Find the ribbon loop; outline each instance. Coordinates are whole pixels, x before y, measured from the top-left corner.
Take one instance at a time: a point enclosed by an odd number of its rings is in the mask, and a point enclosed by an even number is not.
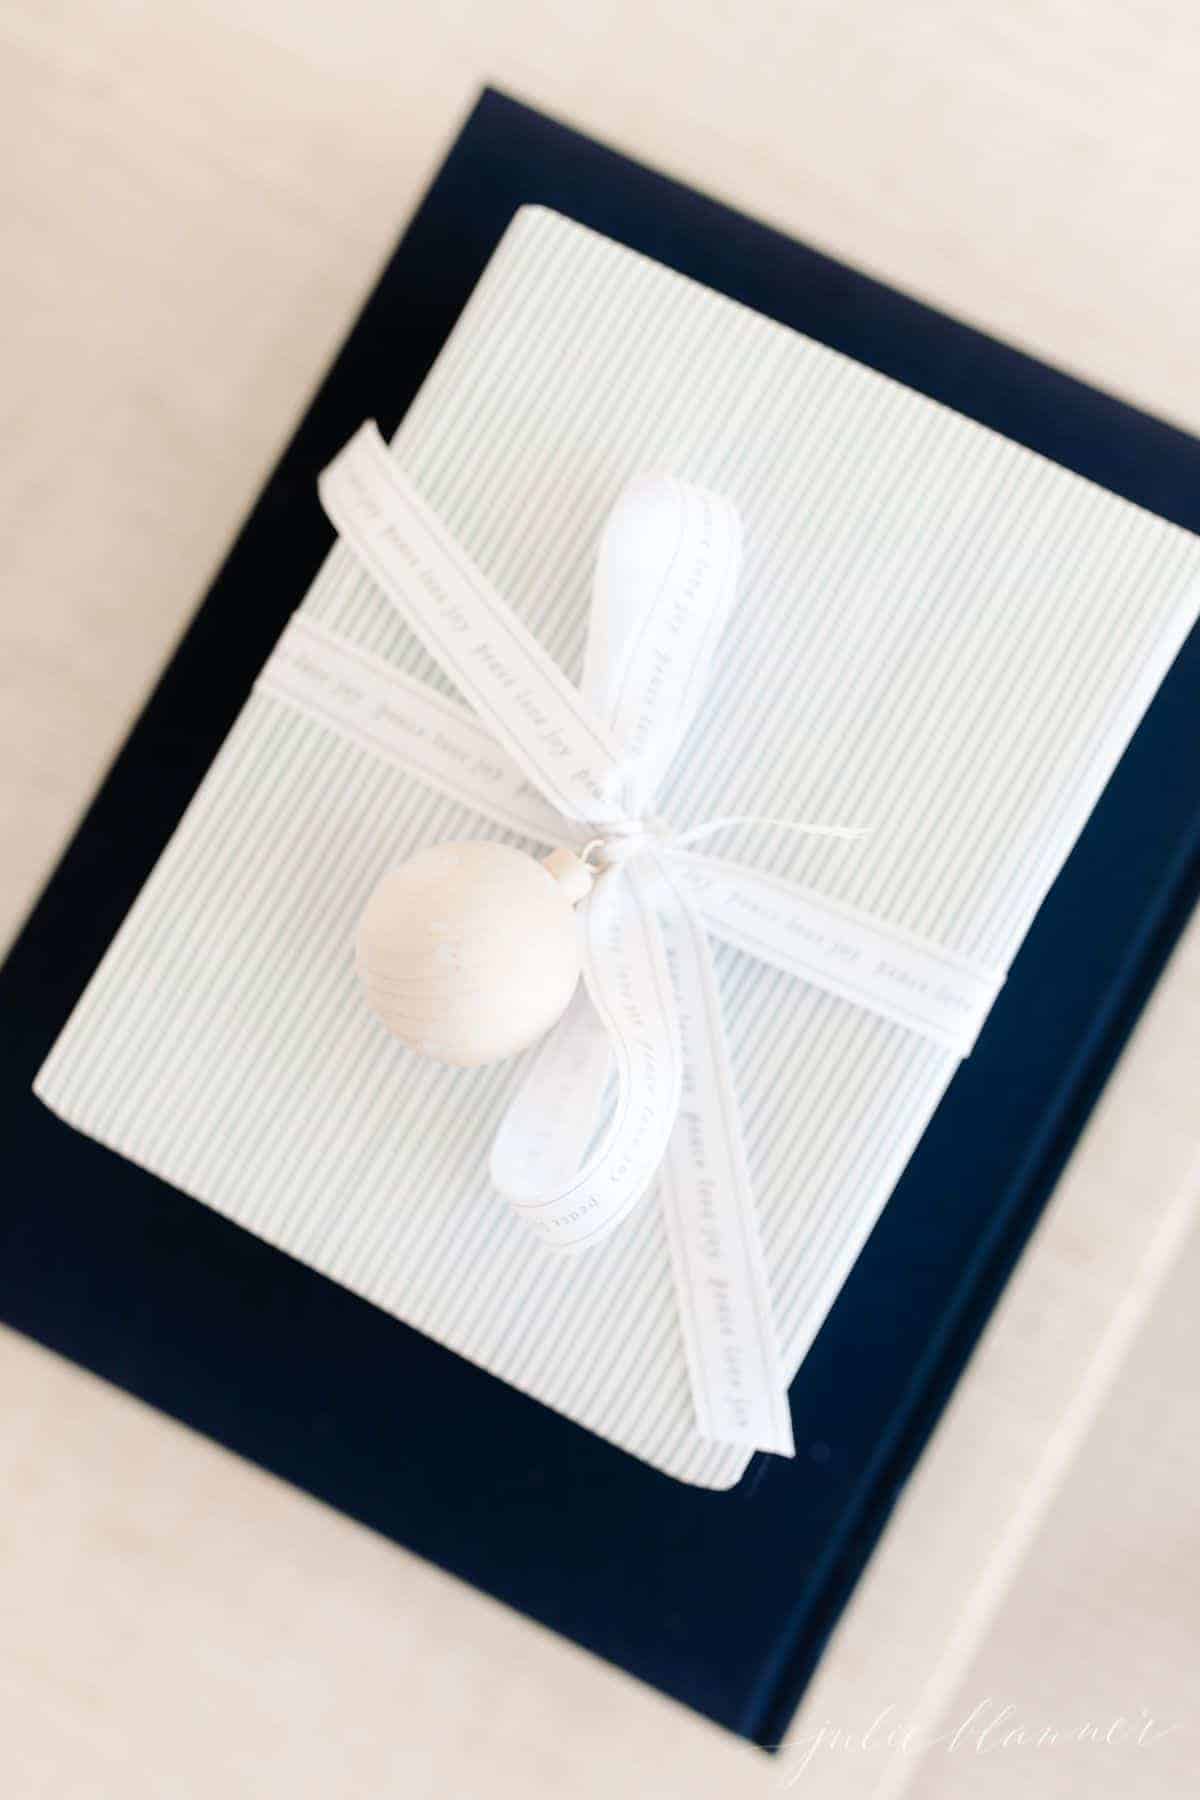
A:
[[[713,658],[733,601],[741,554],[741,528],[736,509],[724,498],[668,475],[637,478],[622,491],[605,525],[597,555],[582,690],[622,746],[629,774],[630,813],[648,811],[658,786],[704,697]]]
[[[492,1179],[517,1212],[552,1248],[575,1249],[601,1240],[644,1197],[662,1164],[677,1118],[683,1075],[678,1015],[659,917],[659,872],[633,865],[601,876],[580,914],[585,992],[607,1038],[616,1066],[616,1095],[611,1117],[594,1152],[574,1171],[567,1169],[566,1144],[582,1141],[584,1117],[597,1112],[603,1088],[578,1092],[559,1136],[550,1107],[555,1091],[569,1086],[567,1069],[596,1082],[601,1067],[573,1009],[567,1030],[561,1026],[543,1048],[498,1133],[491,1158]]]

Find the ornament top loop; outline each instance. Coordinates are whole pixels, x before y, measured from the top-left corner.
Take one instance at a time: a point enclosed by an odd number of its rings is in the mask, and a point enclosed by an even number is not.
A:
[[[655,816],[635,819],[611,826],[608,831],[589,840],[578,853],[583,864],[597,872],[623,864],[652,846],[662,847],[671,841],[674,835],[672,828],[666,820]]]

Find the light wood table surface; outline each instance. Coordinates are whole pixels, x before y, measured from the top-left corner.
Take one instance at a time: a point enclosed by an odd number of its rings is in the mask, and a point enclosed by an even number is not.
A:
[[[16,927],[480,84],[489,80],[939,305],[1198,430],[1200,13],[1186,0],[556,0],[156,0],[0,0],[0,183],[3,187],[0,484],[0,933]],[[780,1757],[769,1759],[382,1540],[14,1335],[0,1335],[0,1794],[7,1800],[354,1800],[644,1795],[726,1800],[794,1790],[867,1800],[1181,1799],[1200,1788],[1195,1394],[1200,1034],[1200,928],[1180,949],[849,1610]]]

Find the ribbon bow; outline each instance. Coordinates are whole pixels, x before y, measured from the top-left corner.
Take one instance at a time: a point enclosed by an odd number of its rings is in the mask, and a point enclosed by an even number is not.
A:
[[[734,596],[742,549],[738,515],[727,499],[670,477],[636,479],[621,493],[600,538],[582,683],[574,687],[395,465],[373,423],[364,424],[320,478],[321,501],[340,535],[470,706],[471,713],[298,616],[263,674],[263,685],[496,821],[543,843],[571,845],[598,873],[579,915],[584,982],[561,1021],[536,1050],[498,1131],[490,1164],[496,1186],[549,1247],[571,1251],[602,1240],[658,1181],[698,1431],[711,1440],[792,1454],[787,1401],[709,934],[965,1055],[1003,977],[794,884],[695,851],[694,844],[730,824],[759,823],[850,837],[850,830],[736,816],[674,832],[654,814],[655,791],[703,701]],[[382,726],[404,709],[427,720],[419,757]],[[615,1064],[615,1095],[600,1123]]]

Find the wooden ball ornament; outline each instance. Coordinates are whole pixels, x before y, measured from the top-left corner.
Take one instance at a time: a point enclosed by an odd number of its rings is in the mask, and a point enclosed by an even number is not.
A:
[[[574,905],[592,888],[592,872],[571,850],[557,849],[543,862],[501,843],[471,841],[443,843],[423,850],[385,876],[368,899],[356,937],[356,965],[368,1005],[392,1034],[417,1053],[455,1066],[477,1066],[514,1056],[532,1045],[558,1021],[572,997],[581,969]]]

